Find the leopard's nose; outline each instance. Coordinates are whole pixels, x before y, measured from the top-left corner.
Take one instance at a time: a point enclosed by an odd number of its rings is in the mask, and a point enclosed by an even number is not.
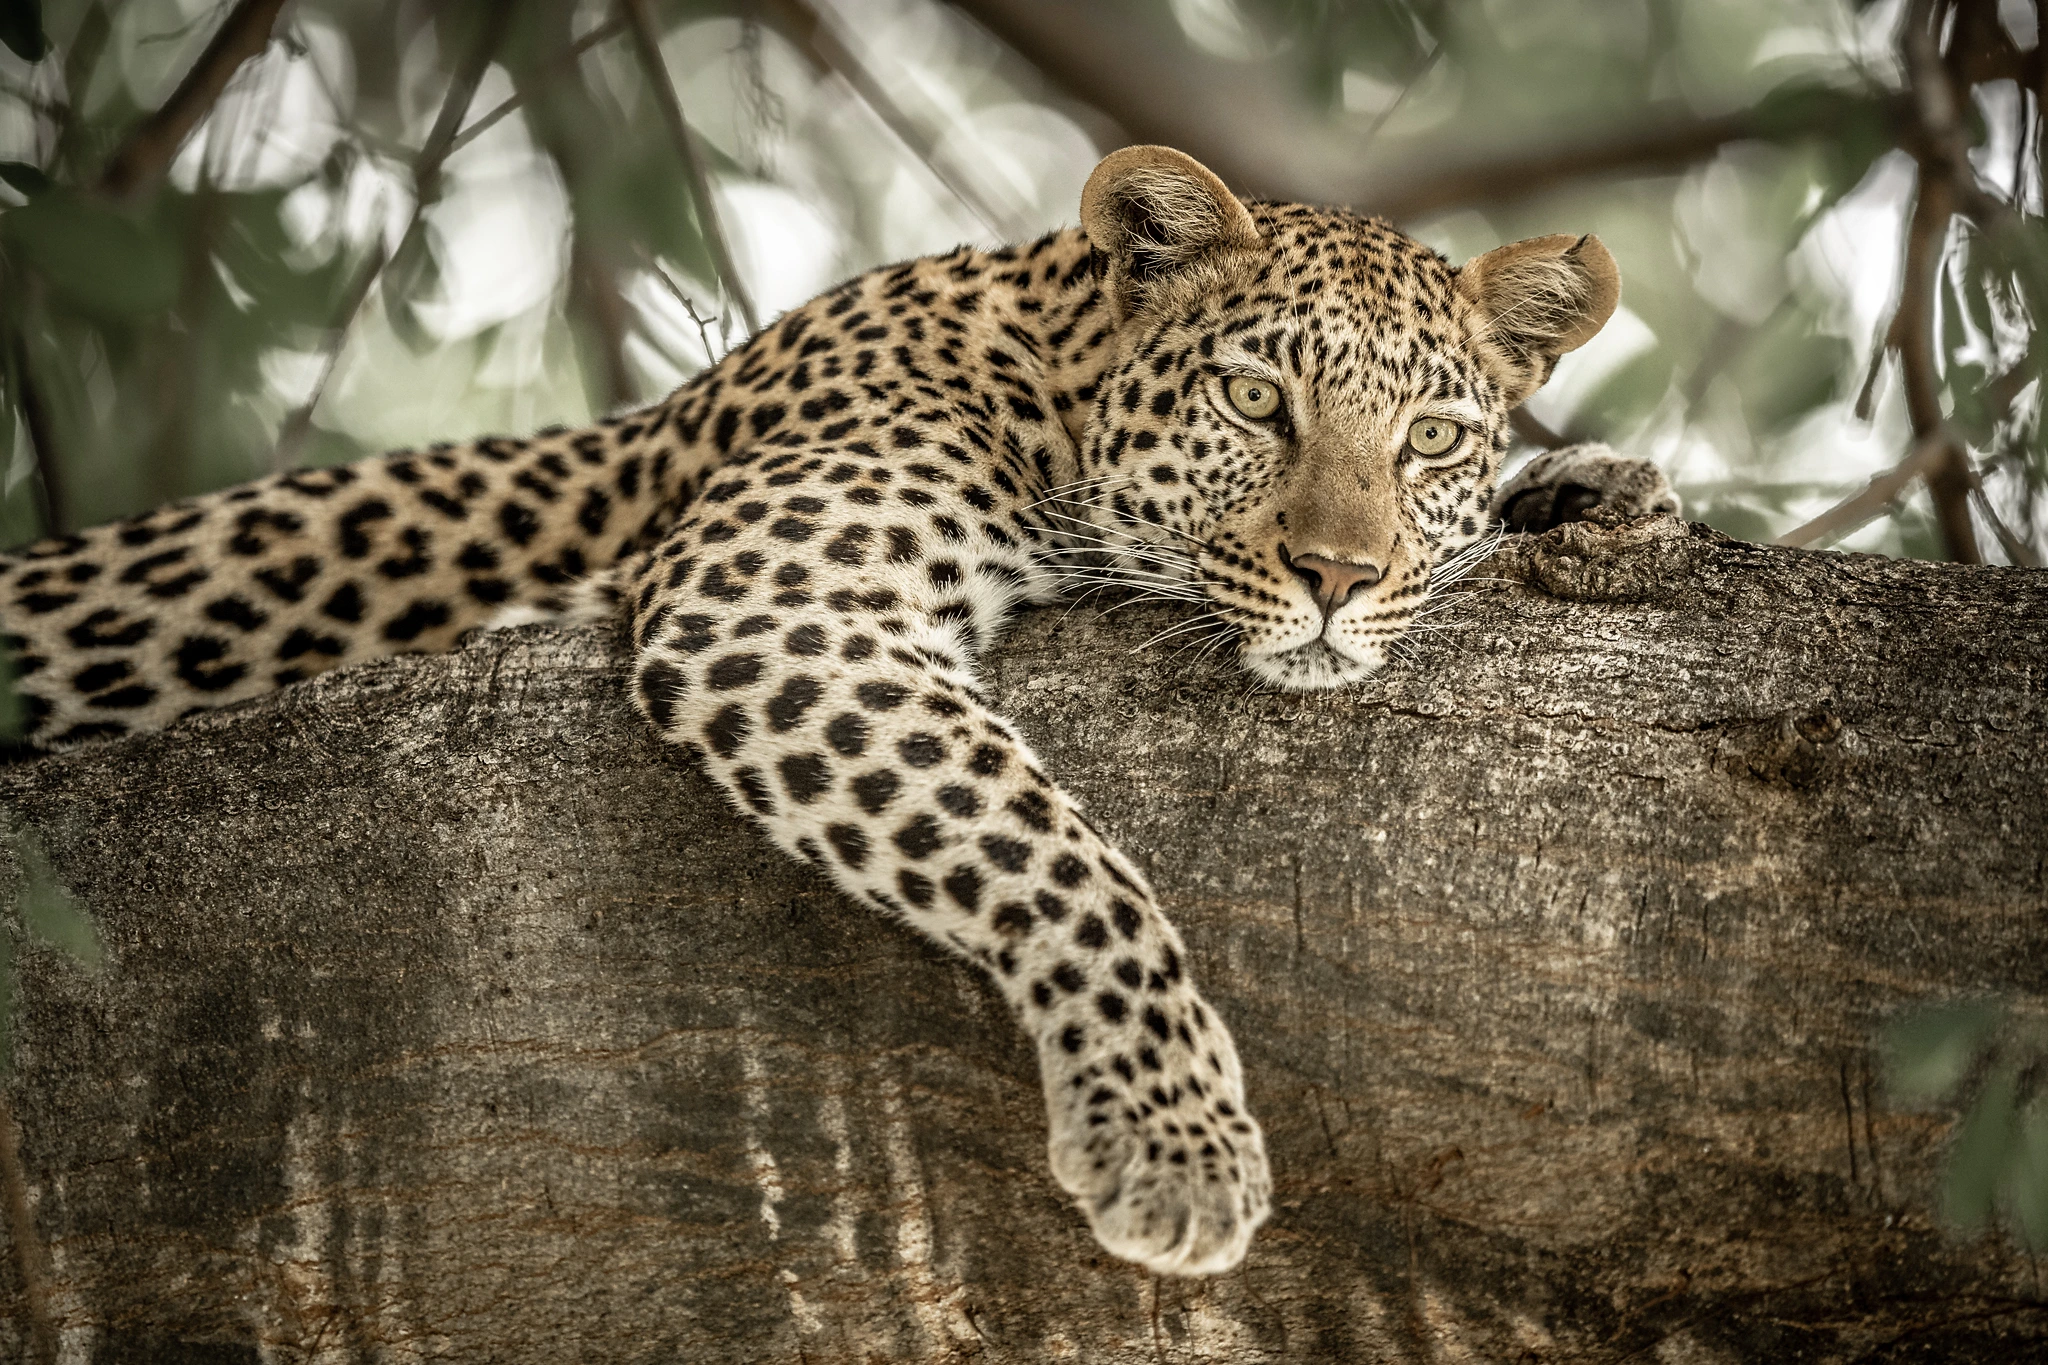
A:
[[[1283,544],[1279,553],[1289,569],[1307,584],[1316,603],[1326,619],[1347,602],[1356,591],[1377,584],[1384,575],[1383,567],[1369,563],[1341,561],[1314,554],[1290,556]]]

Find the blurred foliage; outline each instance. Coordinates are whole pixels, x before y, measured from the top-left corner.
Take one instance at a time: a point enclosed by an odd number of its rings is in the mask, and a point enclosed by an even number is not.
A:
[[[740,329],[650,82],[610,0],[293,0],[264,55],[243,67],[161,176],[127,199],[100,190],[100,172],[191,70],[235,5],[227,0],[0,0],[0,545],[107,519],[284,466],[342,461],[396,445],[566,420],[658,395],[730,347]],[[1902,115],[1899,0],[1126,0],[1162,36],[1129,64],[1219,60],[1289,91],[1305,122],[1388,182],[1476,165],[1539,166],[1550,153],[1719,127],[1682,154],[1546,178],[1424,211],[1404,225],[1456,258],[1535,232],[1592,228],[1622,261],[1626,311],[1529,408],[1563,436],[1605,439],[1662,461],[1697,515],[1741,536],[1773,537],[1854,492],[1912,444],[1896,364],[1872,364],[1894,309],[1915,172]],[[1071,222],[1079,185],[1100,148],[1051,61],[1033,70],[943,0],[655,0],[665,70],[692,124],[745,290],[770,314],[879,261]],[[1940,0],[1959,14],[1950,43],[1973,165],[2011,212],[1996,233],[1960,224],[1945,247],[1936,322],[1943,407],[1982,471],[1983,506],[2034,547],[2048,537],[2037,315],[2048,299],[2038,151],[2040,59],[2035,5],[2014,0]],[[1842,543],[1901,554],[1942,552],[1924,492]],[[835,35],[836,49],[805,37],[805,15]]]
[[[2018,1021],[2003,1001],[1978,999],[1911,1011],[1891,1024],[1884,1039],[1888,1083],[1894,1098],[1909,1104],[1940,1103],[1953,1095],[1965,1112],[1954,1132],[1944,1186],[1944,1212],[1955,1225],[1970,1230],[1987,1224],[2001,1206],[2009,1210],[2022,1237],[2034,1251],[2048,1250],[2048,1045],[2048,1030]]]
[[[39,842],[27,831],[15,833],[8,844],[18,874],[11,898],[12,915],[0,923],[0,1079],[11,1071],[14,1008],[17,994],[17,962],[23,942],[34,942],[53,948],[82,968],[98,970],[104,954],[90,919],[55,875]]]

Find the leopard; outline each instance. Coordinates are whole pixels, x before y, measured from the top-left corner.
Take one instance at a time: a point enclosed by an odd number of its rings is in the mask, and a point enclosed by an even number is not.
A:
[[[1237,1267],[1272,1206],[1272,1172],[1236,1045],[1150,882],[1053,778],[985,691],[976,667],[1016,612],[1116,583],[1213,612],[1262,686],[1302,692],[1340,687],[1374,676],[1458,558],[1498,533],[1496,488],[1513,410],[1607,322],[1620,297],[1615,261],[1595,235],[1542,235],[1458,265],[1382,220],[1342,208],[1244,198],[1183,152],[1141,145],[1110,153],[1085,181],[1076,225],[1000,250],[969,246],[868,271],[781,316],[663,400],[576,428],[450,443],[265,478],[0,556],[0,627],[33,748],[50,751],[137,734],[379,655],[446,649],[475,628],[539,618],[615,620],[631,653],[624,685],[658,736],[685,751],[774,843],[868,905],[983,970],[1037,1049],[1051,1170],[1105,1250],[1158,1274],[1206,1275]],[[1546,460],[1514,485],[1516,523],[1528,530],[1602,506],[1631,514],[1677,507],[1650,463],[1583,450]]]

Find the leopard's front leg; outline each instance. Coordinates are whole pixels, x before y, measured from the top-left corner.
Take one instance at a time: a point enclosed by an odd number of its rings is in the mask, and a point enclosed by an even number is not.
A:
[[[638,704],[666,738],[699,751],[716,780],[789,851],[820,866],[843,888],[986,967],[1038,1044],[1055,1177],[1079,1202],[1105,1248],[1162,1273],[1209,1274],[1236,1266],[1268,1209],[1270,1184],[1260,1131],[1245,1108],[1243,1072],[1227,1029],[1195,989],[1184,947],[1137,871],[1102,840],[1010,727],[983,704],[965,659],[962,586],[975,572],[959,551],[866,564],[866,543],[819,554],[827,530],[806,519],[803,494],[745,524],[719,521],[711,544],[694,520],[648,561],[632,586]]]

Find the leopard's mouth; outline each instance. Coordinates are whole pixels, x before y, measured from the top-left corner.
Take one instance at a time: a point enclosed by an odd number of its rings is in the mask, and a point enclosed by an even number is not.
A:
[[[1241,666],[1262,680],[1282,690],[1298,692],[1333,690],[1361,681],[1380,669],[1386,659],[1386,649],[1375,642],[1355,646],[1358,652],[1339,648],[1325,635],[1289,648],[1256,654],[1245,652],[1240,657]]]

